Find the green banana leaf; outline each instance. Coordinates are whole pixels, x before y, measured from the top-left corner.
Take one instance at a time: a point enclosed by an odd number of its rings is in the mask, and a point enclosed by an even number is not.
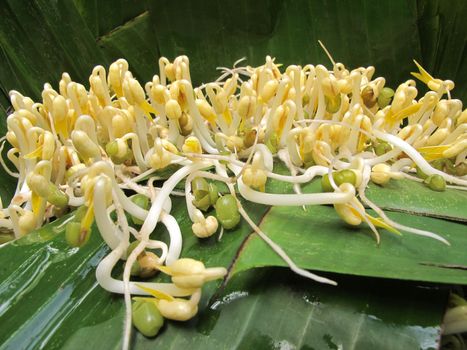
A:
[[[439,339],[440,325],[449,289],[426,285],[339,275],[325,275],[340,283],[337,287],[320,285],[295,276],[284,269],[252,269],[238,274],[238,264],[245,265],[244,255],[248,258],[250,230],[244,222],[233,232],[227,232],[219,243],[216,238],[201,242],[192,235],[183,200],[174,200],[173,214],[179,218],[184,240],[182,255],[202,259],[207,266],[231,266],[228,281],[208,284],[204,287],[199,316],[187,323],[170,322],[157,339],[149,339],[137,334],[133,340],[134,349],[143,349],[158,346],[162,348],[180,348],[190,344],[194,348],[230,349],[271,348],[282,342],[297,347],[322,348],[324,343],[331,348],[339,346],[367,349],[436,349]],[[122,298],[104,291],[95,280],[94,269],[109,250],[94,227],[91,240],[82,249],[70,248],[64,238],[62,219],[2,248],[0,252],[0,319],[3,326],[0,335],[0,349],[46,348],[51,349],[81,349],[86,344],[92,348],[120,348],[124,309]],[[254,211],[253,220],[259,221],[267,209]],[[158,227],[154,235],[167,240],[167,234]],[[246,209],[250,211],[258,208],[246,204]],[[267,265],[277,264],[273,257]],[[258,254],[265,254],[263,249],[257,249]],[[121,276],[121,267],[115,273]]]
[[[367,229],[356,230],[352,227],[342,227],[332,207],[317,206],[309,208],[307,212],[288,207],[273,207],[263,218],[260,228],[291,255],[299,266],[316,270],[337,272],[354,275],[361,275],[412,280],[463,284],[467,284],[465,247],[467,243],[465,224],[451,222],[399,213],[391,213],[388,217],[402,224],[409,224],[425,230],[429,229],[439,232],[450,242],[451,247],[434,240],[408,234],[398,236],[384,231],[379,247],[371,237],[371,231]],[[287,265],[256,235],[252,235],[242,247],[242,251],[233,269],[237,272],[254,267],[273,265]]]
[[[418,283],[400,282],[393,279],[466,284],[465,225],[467,206],[464,192],[454,191],[436,194],[420,185],[407,192],[412,183],[392,182],[385,188],[370,186],[367,196],[384,209],[395,211],[388,216],[405,224],[438,232],[452,243],[449,247],[428,239],[405,234],[401,237],[382,231],[382,244],[377,247],[367,228],[352,230],[342,225],[330,207],[272,208],[244,203],[248,212],[264,231],[279,243],[303,268],[340,273],[326,276],[339,281],[339,287],[328,287],[297,278],[284,269],[256,268],[283,264],[244,223],[233,232],[226,232],[219,243],[216,238],[200,241],[190,233],[190,225],[182,201],[175,202],[174,212],[184,233],[184,255],[203,260],[207,266],[230,266],[229,280],[205,287],[200,315],[186,324],[170,322],[158,339],[147,339],[138,334],[133,340],[134,348],[177,348],[189,344],[194,348],[296,348],[307,349],[338,348],[373,349],[377,348],[436,349],[439,345],[440,325],[447,295],[447,290],[430,289]],[[120,57],[125,57],[138,78],[147,82],[157,71],[157,59],[162,55],[172,58],[181,54],[189,55],[194,82],[199,83],[215,78],[217,66],[231,66],[238,58],[247,57],[246,64],[260,65],[268,54],[285,64],[322,63],[330,67],[330,62],[317,44],[318,38],[323,41],[335,59],[351,67],[372,64],[392,87],[410,78],[409,71],[414,71],[413,58],[422,63],[433,75],[454,80],[457,85],[454,96],[467,101],[466,26],[467,7],[463,1],[374,2],[369,0],[349,1],[235,1],[161,2],[67,0],[55,2],[40,0],[25,2],[6,0],[0,6],[0,113],[5,117],[9,108],[8,90],[15,89],[38,100],[44,81],[56,85],[63,71],[68,71],[74,80],[85,83],[94,65],[106,65]],[[94,268],[107,252],[96,231],[87,246],[79,250],[67,247],[58,222],[0,249],[0,317],[2,325],[0,348],[116,348],[120,346],[123,315],[123,299],[103,291],[95,282]],[[0,194],[5,205],[14,191],[14,181],[1,169]],[[269,190],[279,193],[292,192],[290,186],[270,183]],[[304,186],[305,191],[318,191],[319,182]],[[295,218],[293,226],[284,227],[284,218]],[[389,278],[393,280],[370,279],[353,275]],[[0,132],[5,130],[5,118],[0,118]]]

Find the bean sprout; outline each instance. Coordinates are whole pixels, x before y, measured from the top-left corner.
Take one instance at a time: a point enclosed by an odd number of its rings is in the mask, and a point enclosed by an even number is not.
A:
[[[9,168],[2,158],[0,163],[11,176],[18,178],[18,184],[11,203],[1,211],[0,229],[12,231],[16,239],[40,227],[66,207],[80,207],[64,224],[68,243],[80,247],[88,241],[93,221],[111,251],[99,264],[95,273],[98,283],[109,292],[124,294],[126,309],[123,348],[128,349],[131,330],[131,295],[152,296],[151,301],[165,318],[185,321],[196,314],[203,283],[227,276],[225,267],[206,268],[202,262],[182,257],[183,236],[172,210],[171,195],[184,195],[193,233],[202,239],[234,228],[242,218],[284,261],[296,273],[322,283],[337,284],[298,267],[283,249],[254,223],[241,203],[245,201],[273,206],[333,205],[338,216],[349,225],[367,224],[379,243],[382,239],[377,228],[397,233],[397,229],[450,244],[439,234],[405,226],[393,221],[364,194],[370,180],[380,185],[402,178],[425,183],[434,190],[444,190],[445,186],[465,190],[467,186],[467,110],[462,111],[462,102],[451,98],[452,82],[434,78],[416,63],[420,73],[411,73],[431,90],[418,100],[415,80],[408,80],[393,90],[385,86],[385,78],[373,78],[374,66],[349,70],[341,63],[336,63],[321,43],[333,66],[331,71],[322,65],[290,66],[281,72],[274,59],[267,55],[265,65],[257,67],[237,67],[244,59],[235,62],[233,68],[219,67],[221,77],[196,88],[192,84],[188,56],[179,56],[172,62],[163,57],[159,60],[159,74],[142,87],[129,70],[128,62],[121,58],[110,65],[108,74],[103,66],[95,67],[89,79],[89,90],[64,73],[57,92],[49,83],[44,86],[41,103],[34,103],[16,91],[9,92],[14,111],[7,119],[8,131],[0,141],[0,154],[6,138],[12,148],[6,153],[16,171]],[[270,180],[293,184],[294,193],[276,194],[265,191]],[[131,276],[149,277],[159,272],[172,276],[172,283],[135,282]],[[300,186],[320,177],[323,189],[322,193],[303,193]],[[170,239],[167,244],[153,234],[160,221],[167,228]],[[119,260],[125,261],[122,281],[112,277],[112,270]],[[276,174],[274,170],[274,161],[284,163],[291,175]],[[230,191],[223,194],[216,188],[215,181],[224,182]],[[379,217],[369,216],[363,204],[375,211]],[[175,188],[185,180],[184,193]]]

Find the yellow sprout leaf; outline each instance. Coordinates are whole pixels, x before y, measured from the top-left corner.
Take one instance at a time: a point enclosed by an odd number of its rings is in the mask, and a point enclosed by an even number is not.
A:
[[[358,136],[357,151],[360,152],[364,151],[364,150],[366,146],[366,142],[368,139],[368,138],[365,134],[361,133],[360,132]]]
[[[230,111],[228,110],[230,109],[226,109],[223,113],[223,116],[228,125],[230,125],[232,121],[232,116]]]
[[[35,216],[36,215],[39,213],[40,208],[41,208],[43,203],[45,200],[34,192],[35,191],[32,191],[31,198],[32,206],[32,210]]]
[[[367,219],[371,222],[374,226],[382,228],[387,230],[398,235],[402,235],[400,231],[399,231],[393,227],[384,222],[381,218],[376,218],[366,214]]]
[[[88,231],[90,228],[94,220],[94,202],[90,200],[90,204],[89,204],[86,212],[81,222],[81,229],[84,230]]]
[[[151,113],[153,114],[157,114],[157,112],[147,101],[143,101],[143,102],[139,104],[139,107],[143,110],[145,115],[152,121],[153,117],[152,119]]]
[[[55,120],[55,128],[58,134],[62,136],[64,139],[68,139],[69,138],[68,127],[66,118],[62,120]]]
[[[185,153],[195,153],[202,154],[202,147],[199,141],[196,137],[192,136],[189,136],[185,141],[182,147],[182,151]]]
[[[155,298],[170,301],[174,301],[175,299],[170,295],[165,293],[151,288],[145,287],[139,284],[136,284],[137,287],[155,297]]]
[[[387,230],[398,235],[403,235],[398,230],[384,222],[381,218],[376,218],[366,213],[365,212],[365,217],[376,227],[382,228]],[[363,218],[361,214],[356,210],[352,207],[349,206],[350,211],[356,216],[363,220]]]
[[[41,145],[33,151],[23,156],[26,159],[33,159],[41,157],[42,153],[43,146]]]
[[[400,121],[415,113],[419,111],[422,105],[422,103],[417,103],[403,109],[398,112],[394,114],[389,112],[386,116],[387,119],[392,119],[393,123],[394,122]]]
[[[435,80],[416,60],[413,60],[419,70],[419,72],[411,72],[411,76],[412,75],[424,83],[428,85],[429,82]]]
[[[170,276],[174,275],[173,274],[170,268],[166,266],[160,265],[161,266],[157,266],[157,269]]]
[[[429,161],[444,158],[444,152],[449,149],[452,145],[444,145],[440,146],[430,146],[420,147],[417,149],[426,160]]]
[[[443,82],[442,80],[435,78],[432,77],[418,62],[414,60],[415,65],[416,64],[418,68],[420,73],[415,72],[411,72],[412,75],[421,81],[425,83],[430,90],[435,91],[436,91],[442,86]],[[451,81],[449,85],[449,81],[445,81],[444,83],[448,83],[447,88],[449,90],[451,90],[454,86],[454,85]]]

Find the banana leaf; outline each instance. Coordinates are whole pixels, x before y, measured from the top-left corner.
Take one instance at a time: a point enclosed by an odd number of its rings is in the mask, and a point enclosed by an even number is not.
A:
[[[132,344],[135,349],[151,348],[157,345],[162,348],[180,348],[190,344],[193,348],[232,349],[264,348],[271,349],[281,343],[298,348],[320,348],[326,344],[331,348],[355,346],[360,349],[420,349],[436,349],[441,331],[440,325],[447,298],[448,288],[429,284],[372,279],[341,275],[325,275],[340,283],[337,287],[320,285],[295,276],[285,269],[253,269],[253,265],[241,273],[239,266],[252,257],[248,254],[251,232],[244,222],[235,231],[226,233],[219,243],[216,237],[201,242],[192,235],[183,200],[175,200],[173,212],[179,218],[184,238],[183,255],[203,260],[207,266],[229,266],[229,280],[208,285],[204,288],[200,311],[196,318],[186,323],[169,322],[157,339],[148,339],[136,333]],[[120,347],[124,308],[121,297],[104,291],[95,280],[95,267],[109,251],[94,227],[91,239],[82,249],[70,248],[64,238],[62,219],[0,249],[0,295],[1,301],[0,316],[3,326],[0,335],[0,349],[44,348],[51,349],[80,349],[84,346],[111,349]],[[259,221],[267,209],[245,204],[247,210],[251,211],[255,221]],[[154,235],[166,240],[168,234],[158,227]],[[265,250],[257,249],[258,257],[252,260],[260,262]],[[273,257],[266,265],[270,266],[278,263]],[[121,279],[121,268],[114,272]]]
[[[133,339],[134,348],[172,347],[262,349],[282,348],[437,349],[448,290],[425,283],[432,282],[466,284],[465,270],[467,263],[463,253],[467,206],[464,192],[452,191],[436,195],[422,186],[416,186],[416,191],[407,192],[408,183],[392,181],[386,188],[370,187],[367,195],[383,208],[395,212],[388,215],[403,223],[436,231],[451,242],[450,248],[426,239],[405,234],[400,238],[384,231],[381,246],[377,247],[366,228],[353,230],[341,225],[331,207],[289,208],[272,208],[244,203],[248,212],[267,234],[277,241],[301,267],[329,272],[326,276],[340,282],[338,287],[326,287],[298,278],[281,268],[256,268],[283,264],[244,223],[233,232],[227,232],[219,243],[215,237],[201,242],[191,234],[189,221],[182,201],[176,202],[174,210],[184,235],[184,255],[203,260],[209,266],[230,266],[229,280],[205,287],[200,315],[186,324],[170,322],[157,339],[147,339],[138,334]],[[330,67],[330,61],[316,43],[322,39],[336,60],[351,67],[370,65],[393,86],[409,78],[414,68],[412,59],[419,61],[435,76],[454,80],[457,85],[453,96],[467,100],[465,3],[461,1],[376,2],[367,0],[349,1],[281,1],[277,0],[241,1],[155,2],[79,0],[21,2],[6,0],[0,6],[0,113],[5,117],[9,108],[8,90],[15,89],[38,100],[44,81],[56,85],[63,71],[69,72],[73,79],[85,84],[92,67],[97,64],[107,65],[118,57],[125,57],[137,78],[147,82],[157,71],[157,59],[162,55],[172,58],[181,54],[189,55],[194,82],[199,83],[216,78],[216,66],[231,66],[238,58],[247,57],[246,64],[260,65],[268,54],[284,64],[322,63]],[[1,348],[116,348],[120,346],[123,311],[122,299],[104,291],[95,283],[94,268],[108,251],[95,231],[88,245],[78,250],[67,247],[59,221],[0,249]],[[2,170],[0,192],[4,205],[14,191],[14,181]],[[291,192],[291,187],[270,183],[270,189],[279,193]],[[312,182],[305,190],[316,191],[320,184]],[[5,131],[5,118],[0,118],[0,130]],[[296,220],[284,228],[284,218]],[[425,282],[401,282],[393,279],[405,279]],[[354,275],[380,277],[375,280]]]

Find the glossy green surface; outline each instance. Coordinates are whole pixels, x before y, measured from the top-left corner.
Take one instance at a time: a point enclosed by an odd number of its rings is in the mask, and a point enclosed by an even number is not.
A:
[[[339,345],[349,346],[354,343],[364,349],[378,348],[435,349],[439,336],[439,325],[447,295],[447,291],[418,287],[412,284],[330,275],[339,282],[338,288],[305,281],[291,274],[286,270],[277,268],[251,271],[233,277],[224,288],[218,289],[212,284],[204,291],[203,306],[209,302],[209,307],[203,308],[195,319],[186,323],[168,322],[157,338],[151,340],[135,333],[133,343],[134,349],[184,347],[216,349],[252,348],[271,349],[281,343],[323,349],[333,349]],[[1,275],[1,300],[0,319],[3,325],[0,335],[0,348],[17,349],[21,348],[80,349],[84,347],[114,349],[120,348],[124,304],[121,297],[109,294],[96,284],[93,270],[107,251],[96,234],[88,244],[79,250],[65,247],[61,232],[50,241],[7,245],[0,251]],[[227,252],[217,252],[210,261],[226,262],[234,257]],[[22,264],[8,263],[9,254],[15,254]],[[187,247],[193,257],[199,246]]]
[[[381,245],[377,246],[369,228],[364,226],[357,228],[345,225],[337,215],[332,207],[316,206],[308,207],[306,212],[300,208],[284,207],[273,207],[263,218],[260,228],[285,250],[299,266],[315,270],[330,271],[348,274],[384,277],[389,278],[463,284],[467,284],[467,257],[464,250],[467,245],[466,224],[451,222],[438,219],[415,216],[403,213],[388,213],[391,219],[402,224],[421,229],[433,231],[450,241],[451,247],[432,239],[403,232],[402,237],[381,229]],[[253,267],[273,265],[285,265],[282,261],[257,235],[253,235],[245,245],[235,267],[235,272]]]
[[[252,270],[234,277],[223,293],[221,299],[214,302],[210,310],[219,311],[218,320],[210,334],[219,334],[219,322],[229,322],[235,334],[226,337],[226,344],[238,344],[238,348],[247,349],[255,345],[259,348],[266,349],[276,348],[281,346],[299,349],[336,349],[340,347],[347,349],[435,349],[439,332],[434,316],[441,310],[430,300],[435,299],[441,300],[445,298],[442,290],[429,289],[401,283],[396,285],[373,279],[354,279],[341,276],[327,276],[338,279],[340,288],[316,284],[309,284],[299,277],[288,274],[286,270],[276,269]],[[242,341],[237,340],[234,335],[241,331]],[[382,325],[391,324],[391,328]]]
[[[370,184],[366,191],[367,197],[383,209],[398,211],[434,217],[444,218],[455,221],[467,221],[467,191],[461,191],[447,188],[444,192],[433,191],[422,183],[404,179],[405,180],[392,180],[387,184],[383,186]]]
[[[189,55],[195,84],[217,77],[216,66],[232,66],[238,58],[247,57],[247,64],[261,64],[268,53],[285,64],[323,63],[330,68],[330,63],[315,41],[322,39],[336,60],[352,67],[372,64],[392,87],[410,78],[409,72],[414,70],[412,58],[419,60],[434,76],[453,79],[457,86],[452,96],[467,99],[467,72],[465,44],[467,7],[464,1],[402,1],[378,2],[367,0],[348,2],[289,1],[269,0],[251,1],[199,2],[70,0],[58,1],[35,0],[26,2],[7,0],[0,5],[0,114],[5,117],[9,108],[8,91],[14,89],[37,99],[45,81],[56,86],[63,71],[69,72],[72,78],[86,85],[92,67],[97,64],[106,65],[120,57],[125,57],[136,77],[147,82],[157,71],[157,59],[161,54],[172,58],[181,54]],[[249,271],[233,278],[223,291],[214,282],[205,287],[200,316],[188,323],[169,322],[156,340],[134,335],[133,344],[136,349],[170,348],[231,349],[273,349],[287,346],[304,349],[335,349],[339,347],[365,349],[430,349],[438,346],[441,319],[446,299],[445,293],[398,282],[331,275],[340,283],[336,289],[301,280],[280,269]],[[44,348],[51,349],[120,348],[123,313],[122,298],[103,291],[95,281],[94,268],[108,251],[94,231],[89,243],[79,250],[67,247],[61,230],[49,227],[0,249],[0,349]],[[262,225],[302,266],[355,274],[465,283],[465,270],[424,265],[419,262],[466,265],[460,254],[465,234],[465,225],[394,213],[394,218],[418,227],[438,228],[454,244],[449,248],[423,238],[405,236],[398,238],[384,231],[381,247],[377,248],[367,229],[350,231],[338,223],[332,209],[309,207],[305,215],[299,207],[285,219],[298,218],[296,228],[302,230],[305,216],[315,218],[315,212],[323,214],[317,222],[335,229],[327,237],[320,226],[319,234],[298,245],[291,231],[282,236],[278,228],[268,226],[284,217],[283,208],[271,209]],[[382,207],[411,214],[445,217],[451,220],[467,220],[466,194],[449,190],[439,194],[417,184],[391,181],[385,188],[370,185],[368,196]],[[209,266],[231,266],[250,231],[243,221],[233,232],[226,232],[219,243],[216,236],[202,241],[192,236],[183,201],[174,201],[174,211],[184,234],[183,255],[201,259]],[[277,258],[252,235],[234,266],[240,270],[255,266],[280,264]],[[5,205],[14,191],[15,182],[0,169],[0,192]],[[268,209],[262,206],[245,205],[255,222],[260,222]],[[292,186],[270,182],[267,190],[278,193],[292,192]],[[312,182],[303,191],[319,190],[319,182]],[[315,237],[324,246],[306,245]],[[308,249],[324,258],[303,254]],[[5,118],[0,119],[0,130],[5,131]],[[167,236],[159,230],[156,235]],[[210,308],[205,308],[211,298]]]
[[[49,225],[23,239],[0,248],[1,309],[0,320],[4,326],[0,334],[0,343],[7,348],[37,347],[47,344],[47,348],[58,349],[66,345],[77,349],[85,341],[98,346],[119,347],[124,304],[120,296],[112,295],[103,290],[95,283],[94,268],[109,250],[104,247],[95,229],[89,243],[80,249],[67,247],[61,228]],[[440,254],[427,251],[430,254],[425,260],[422,259],[425,248],[433,242],[423,239],[423,250],[418,239],[384,234],[382,246],[377,248],[369,235],[358,231],[348,232],[334,214],[323,222],[330,227],[328,241],[323,243],[323,233],[301,237],[301,241],[294,241],[294,236],[284,230],[283,208],[274,208],[265,217],[266,208],[246,205],[246,209],[257,223],[263,217],[261,226],[269,233],[268,225],[275,225],[275,235],[271,235],[301,266],[353,274],[464,283],[465,272],[458,269],[441,269],[434,266],[417,266],[420,261],[428,263],[453,263],[452,257],[458,256],[448,249],[459,251],[454,244],[450,249],[434,242]],[[202,259],[206,266],[228,266],[236,272],[256,266],[281,265],[281,261],[253,235],[244,243],[251,231],[243,221],[236,230],[226,232],[219,243],[216,236],[202,242],[191,234],[191,226],[182,200],[174,200],[173,214],[178,218],[184,236],[183,256]],[[166,332],[151,342],[137,335],[136,349],[156,344],[178,343],[180,346],[192,338],[194,333],[211,327],[217,314],[205,309],[207,305],[224,300],[217,293],[223,293],[218,283],[207,284],[201,304],[200,320],[184,324],[170,322]],[[409,344],[418,344],[417,341],[436,342],[445,301],[443,296],[428,297],[434,310],[432,316],[424,316],[425,309],[419,309],[414,306],[409,315],[404,315],[404,307],[397,311],[399,303],[404,303],[408,300],[393,295],[394,301],[385,301],[378,307],[399,317],[408,317],[415,328],[410,330],[412,337]],[[280,284],[275,285],[273,278],[268,278],[269,287],[264,287],[260,279],[259,285],[252,288],[276,291],[270,297],[268,291],[263,302],[262,294],[252,301],[247,297],[243,312],[245,322],[251,322],[251,328],[258,325],[266,330],[269,318],[264,318],[261,308],[266,308],[272,312],[270,317],[277,317],[276,312],[286,312],[279,307],[271,307],[267,300],[276,298],[300,310],[300,298]],[[325,333],[314,329],[312,333],[304,332],[307,342],[318,341],[331,331],[347,342],[358,329],[341,329],[330,325],[347,316],[352,325],[357,319],[365,323],[365,332],[401,332],[394,329],[393,323],[386,324],[382,320],[375,323],[365,316],[361,320],[353,312],[341,308],[339,302],[326,311]],[[363,284],[364,279],[333,275],[337,282],[347,281],[335,288],[320,286],[312,282],[296,282],[300,290],[314,291],[323,288],[327,296],[341,298],[350,306],[357,307],[352,297],[344,297],[353,291],[348,286]],[[218,327],[218,342],[225,338],[223,333],[240,323],[237,307],[232,307]],[[295,208],[295,213],[286,212],[287,217],[292,219],[298,231],[305,216],[300,208]],[[451,223],[447,236],[452,243],[458,243],[458,224]],[[245,346],[255,344],[261,339],[247,337],[247,333],[229,342],[243,342]],[[330,207],[313,207],[306,215],[329,213]],[[217,346],[213,338],[199,337],[199,346]],[[287,334],[287,328],[282,330],[285,339],[297,341],[297,334],[292,327]],[[296,327],[305,327],[308,318],[293,317]],[[247,311],[249,303],[260,304],[250,317]],[[382,282],[392,295],[392,287],[400,282]],[[425,329],[418,321],[421,317],[433,325]],[[156,230],[155,237],[167,238],[163,230]],[[421,221],[439,222],[438,219],[417,218]],[[268,333],[274,343],[281,340],[272,336],[277,332]],[[418,339],[411,332],[418,329],[420,332]],[[273,348],[269,341],[264,343],[265,348]],[[360,304],[368,295],[359,296]],[[289,273],[283,272],[284,278],[291,278]],[[312,221],[306,220],[306,226],[311,227]],[[109,335],[99,336],[106,329]],[[230,282],[227,283],[227,290],[231,289]],[[228,326],[228,319],[235,324]],[[256,278],[254,273],[249,283]],[[393,335],[387,336],[396,341]],[[230,343],[224,343],[227,349]]]

